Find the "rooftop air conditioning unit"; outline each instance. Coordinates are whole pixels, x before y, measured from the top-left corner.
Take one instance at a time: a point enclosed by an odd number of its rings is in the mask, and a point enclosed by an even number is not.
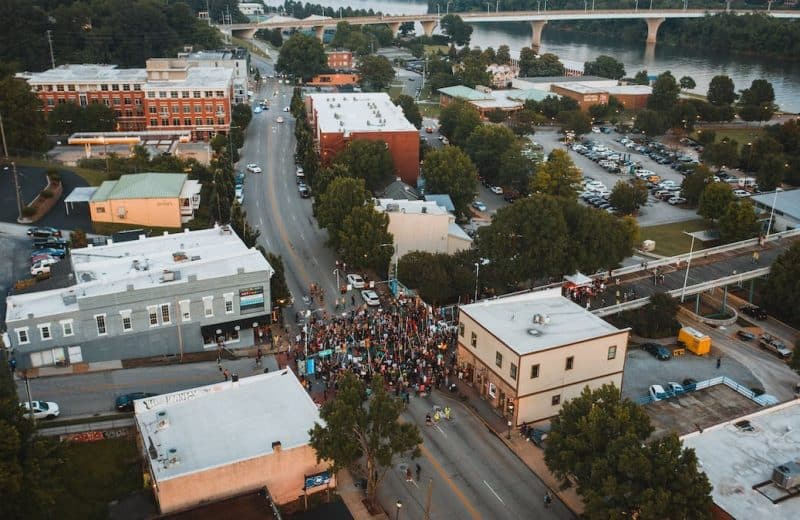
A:
[[[774,468],[773,471],[772,480],[776,486],[786,489],[791,489],[800,486],[800,464],[795,461],[790,461]]]
[[[174,271],[164,270],[161,278],[162,282],[167,282],[174,281],[175,279],[175,273]]]
[[[427,209],[429,209],[425,206],[422,206],[421,209],[421,213],[425,214],[427,213]]]

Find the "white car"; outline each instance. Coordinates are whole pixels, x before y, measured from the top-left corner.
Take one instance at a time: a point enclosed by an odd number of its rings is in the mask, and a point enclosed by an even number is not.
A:
[[[247,164],[246,168],[249,172],[254,173],[261,173],[262,171],[261,167],[257,165],[259,164],[253,163],[249,163],[251,164]]]
[[[49,257],[38,260],[32,265],[30,270],[31,276],[36,276],[40,274],[46,274],[50,272],[50,266],[58,262],[60,259],[53,257]]]
[[[741,198],[748,197],[752,195],[748,192],[744,190],[740,189],[735,189],[737,190],[733,190],[733,193],[736,197]]]
[[[363,289],[365,285],[364,279],[360,275],[356,274],[348,274],[346,277],[347,283],[356,289]]]
[[[670,198],[667,202],[671,205],[676,205],[683,204],[687,202],[685,198],[678,196]]]
[[[282,116],[278,116],[280,117],[277,117],[276,122],[279,123],[284,123],[284,118]]]
[[[238,203],[242,205],[243,199],[243,187],[240,186],[235,188],[235,197]]]
[[[477,210],[481,212],[485,212],[487,210],[487,206],[481,201],[477,200],[472,203],[472,207]]]
[[[19,405],[23,408],[26,415],[31,415],[31,411],[32,409],[32,414],[35,419],[52,419],[60,415],[60,410],[58,405],[54,402],[34,401],[32,403],[24,402]]]
[[[262,112],[262,108],[259,106],[255,106],[254,110],[253,108],[253,113],[256,114],[260,114]]]
[[[362,290],[361,295],[365,303],[369,306],[380,306],[380,300],[378,295],[375,291],[371,290]]]
[[[655,384],[657,385],[651,385],[649,389],[649,395],[652,401],[658,401],[666,399],[670,396],[667,393],[661,385]]]
[[[503,188],[498,186],[494,186],[490,188],[492,192],[498,195],[502,195],[503,193]]]

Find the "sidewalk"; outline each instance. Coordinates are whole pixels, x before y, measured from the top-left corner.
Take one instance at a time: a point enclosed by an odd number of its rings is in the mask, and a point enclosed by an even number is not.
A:
[[[499,415],[487,401],[481,398],[476,389],[461,381],[456,380],[459,394],[463,394],[467,399],[463,403],[474,415],[491,429],[501,441],[507,445],[509,449],[539,477],[542,481],[575,515],[580,516],[584,511],[584,505],[573,486],[561,492],[560,487],[561,483],[547,468],[544,458],[544,451],[520,435],[517,428],[512,429],[509,441],[507,420]],[[454,400],[457,400],[452,394],[441,392],[439,394]]]
[[[356,486],[352,476],[348,470],[341,470],[336,475],[337,491],[353,517],[354,520],[372,520],[376,519],[383,520],[388,520],[388,516],[382,510],[380,514],[374,515],[370,514],[363,502],[364,495],[361,489]]]

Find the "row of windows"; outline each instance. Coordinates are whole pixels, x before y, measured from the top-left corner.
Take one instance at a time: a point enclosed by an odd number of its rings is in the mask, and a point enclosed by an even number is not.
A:
[[[214,109],[214,105],[197,103],[192,105],[183,105],[182,112],[187,114],[191,112],[193,107],[194,113],[201,113],[205,109],[206,112],[212,112]],[[216,110],[217,114],[225,114],[225,106],[222,104],[216,104]],[[181,105],[171,105],[171,112],[176,114],[181,112]],[[150,114],[156,114],[159,110],[159,107],[151,105],[147,107]],[[170,112],[170,107],[164,105],[160,107],[160,113],[166,114]]]
[[[212,97],[222,98],[226,97],[225,91],[221,90],[215,91],[168,91],[157,91],[159,92],[151,91],[147,91],[147,97],[151,99],[160,98],[167,98],[176,99],[180,98],[184,99],[193,98],[197,99],[205,97],[206,98],[214,98]]]
[[[216,124],[214,118],[208,118],[204,119],[199,117],[195,118],[193,123],[191,118],[185,118],[181,120],[180,118],[172,118],[170,123],[170,118],[162,118],[160,121],[160,125],[158,119],[153,118],[149,120],[149,126],[154,127],[163,126],[161,127],[180,126],[201,126],[205,124],[206,126],[222,125],[226,124],[224,116],[216,119]]]
[[[141,84],[133,84],[125,83],[123,84],[100,84],[100,91],[141,91]],[[54,91],[61,92],[67,91],[68,92],[76,92],[76,86],[71,84],[69,85],[57,84],[55,85],[37,85],[35,90],[50,92]]]
[[[172,323],[170,303],[163,303],[158,305],[147,306],[147,321],[150,328],[161,325],[168,325]],[[107,332],[107,313],[94,315],[95,324],[97,336],[105,336]],[[123,310],[119,312],[123,332],[133,332],[132,310]],[[181,321],[186,322],[191,321],[191,300],[180,300],[178,304]],[[41,341],[47,341],[53,339],[52,323],[37,324]],[[202,299],[204,317],[209,318],[214,317],[213,296],[207,296]],[[29,327],[16,328],[18,345],[30,344]],[[72,319],[60,321],[62,336],[69,337],[74,335],[74,323]],[[232,314],[234,310],[233,293],[228,293],[223,295],[225,314]]]

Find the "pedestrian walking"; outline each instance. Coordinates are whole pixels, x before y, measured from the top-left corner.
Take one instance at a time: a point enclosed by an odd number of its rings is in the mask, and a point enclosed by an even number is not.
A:
[[[755,264],[759,263],[760,257],[760,255],[758,251],[754,251],[753,254],[752,259],[752,263]]]
[[[10,371],[13,378],[13,376],[15,372],[17,362],[15,358],[13,357],[8,361]]]
[[[716,364],[716,368],[719,369],[720,369],[721,365],[721,357],[718,357]]]
[[[421,472],[422,468],[421,468],[420,464],[417,463],[416,466],[416,477],[417,481],[419,481],[421,476]]]
[[[260,347],[257,349],[256,360],[256,366],[260,367],[262,365],[262,361],[263,353],[261,348]]]
[[[544,503],[545,508],[549,508],[549,507],[552,502],[552,498],[549,492],[549,491],[545,493],[543,501]]]
[[[229,372],[227,368],[223,370],[223,373],[224,381],[228,381],[229,377]]]

